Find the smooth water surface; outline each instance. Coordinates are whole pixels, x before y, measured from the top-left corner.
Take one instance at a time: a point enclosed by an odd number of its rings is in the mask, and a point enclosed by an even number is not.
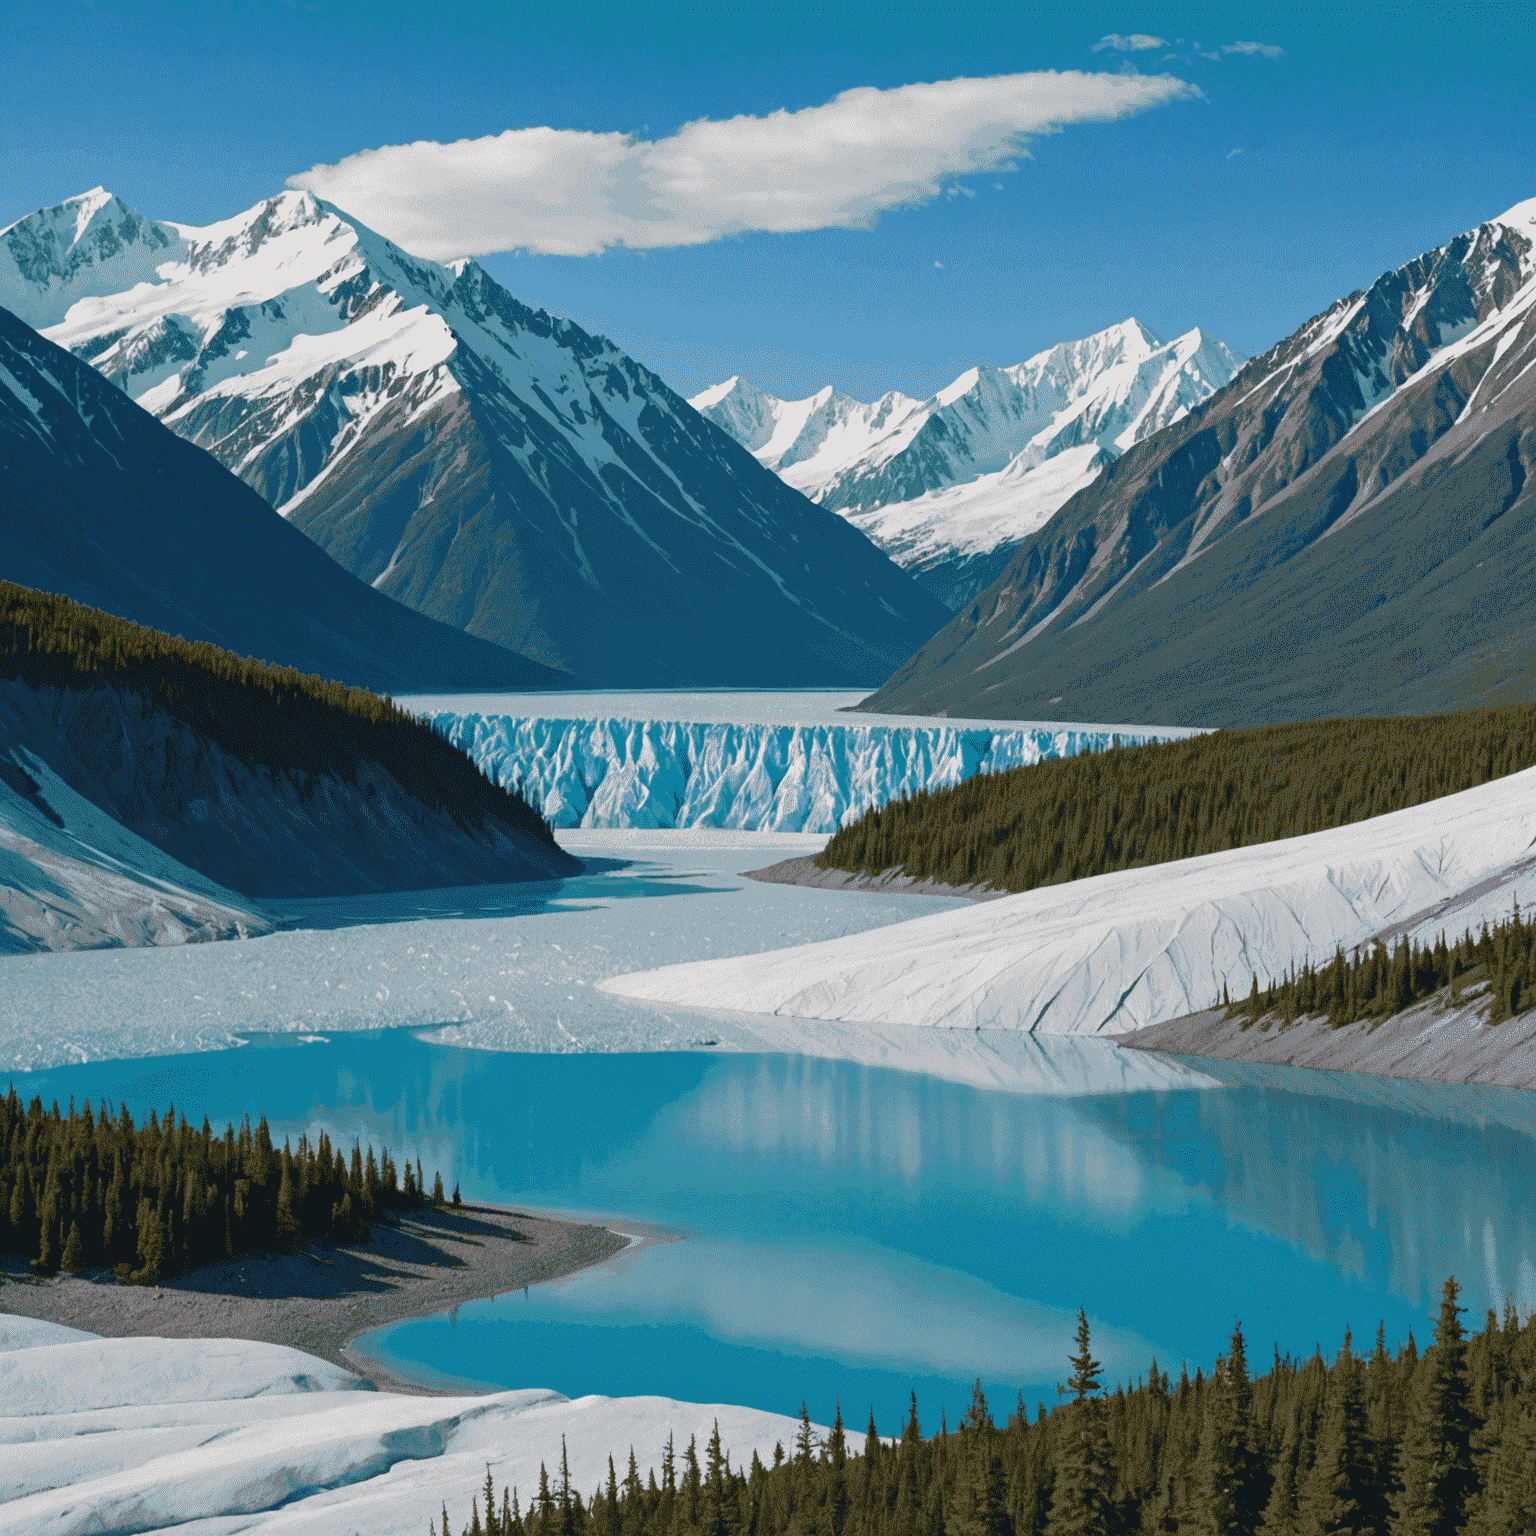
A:
[[[1072,1052],[1077,1076],[1097,1051],[1104,1093],[1003,1091],[916,1073],[795,1055],[517,1055],[448,1048],[393,1029],[370,1034],[256,1037],[241,1051],[54,1069],[18,1081],[28,1094],[122,1097],[138,1112],[171,1099],[221,1118],[265,1111],[280,1135],[324,1129],[340,1142],[371,1138],[461,1184],[465,1197],[589,1212],[659,1224],[683,1235],[557,1283],[365,1335],[366,1352],[420,1379],[736,1402],[829,1419],[836,1400],[857,1424],[871,1404],[882,1428],[895,1428],[913,1387],[930,1427],[963,1411],[977,1375],[996,1402],[1049,1400],[1064,1367],[1076,1308],[1085,1307],[1111,1377],[1134,1378],[1155,1351],[1164,1367],[1209,1365],[1240,1316],[1253,1356],[1336,1348],[1346,1324],[1367,1341],[1381,1319],[1391,1340],[1426,1334],[1434,1294],[1448,1272],[1462,1280],[1474,1321],[1487,1305],[1536,1305],[1535,1114],[1530,1095],[1209,1063],[1232,1087],[1136,1087],[1137,1056],[1096,1041],[1035,1042],[1032,1050]]]

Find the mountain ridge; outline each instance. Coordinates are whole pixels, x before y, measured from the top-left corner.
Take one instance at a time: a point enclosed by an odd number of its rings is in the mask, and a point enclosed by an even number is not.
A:
[[[429,691],[458,684],[504,688],[569,686],[569,679],[511,652],[415,613],[356,580],[272,511],[262,499],[208,455],[176,436],[91,368],[0,308],[0,493],[7,513],[0,525],[0,574],[20,585],[58,593],[129,620],[282,665],[394,692]]]
[[[1394,268],[1307,321],[1182,420],[1134,446],[1020,546],[999,579],[907,662],[865,707],[900,713],[1033,714],[1052,708],[1114,720],[1244,725],[1328,714],[1370,714],[1513,702],[1531,695],[1536,678],[1524,657],[1536,620],[1536,506],[1529,481],[1536,454],[1536,198]]]
[[[1011,367],[973,366],[924,402],[893,391],[866,405],[828,387],[803,401],[779,401],[738,376],[693,397],[692,404],[805,494],[846,517],[953,608],[963,605],[995,579],[1016,545],[1130,445],[1175,420],[1230,379],[1239,363],[1229,349],[1196,328],[1167,343],[1132,317],[1091,336],[1057,344]]]
[[[204,229],[148,220],[107,193],[93,193],[0,230],[0,300],[21,288],[36,324],[233,471],[355,575],[422,612],[596,682],[633,684],[876,682],[944,621],[943,609],[842,521],[816,509],[695,413],[656,376],[601,337],[519,302],[472,261],[445,266],[418,260],[310,193],[287,192]]]

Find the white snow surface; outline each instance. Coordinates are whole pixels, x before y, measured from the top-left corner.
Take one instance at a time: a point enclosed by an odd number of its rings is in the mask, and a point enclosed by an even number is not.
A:
[[[1175,739],[1196,733],[1193,729],[1038,722],[967,721],[835,713],[837,701],[855,702],[858,694],[634,695],[597,694],[401,700],[472,757],[494,782],[515,787],[558,828],[713,828],[826,834],[903,794],[952,785],[972,776],[1109,747]]]
[[[1262,984],[1309,958],[1317,963],[1399,926],[1422,939],[1480,921],[1491,908],[1507,911],[1519,881],[1536,878],[1536,768],[1452,796],[1331,831],[1058,885],[797,949],[682,964],[602,981],[599,990],[661,1006],[732,1010],[853,1023],[1014,1030],[1061,1034],[1120,1034],[1211,1006],[1225,984],[1233,995],[1245,994],[1255,973]]]
[[[1133,317],[1098,334],[1050,348],[1010,368],[973,367],[925,402],[892,392],[867,405],[827,387],[804,401],[780,401],[739,376],[704,391],[689,402],[809,498],[839,511],[905,566],[922,568],[943,557],[980,554],[1029,535],[1129,446],[1177,420],[1232,379],[1241,362],[1224,344],[1195,329],[1166,344]]]
[[[337,1528],[420,1536],[445,1502],[455,1523],[468,1523],[470,1499],[489,1468],[498,1486],[515,1485],[524,1508],[538,1487],[540,1462],[558,1471],[563,1441],[575,1485],[586,1495],[606,1478],[610,1453],[622,1470],[632,1444],[643,1478],[656,1465],[669,1434],[681,1448],[694,1436],[702,1447],[717,1422],[733,1465],[749,1461],[754,1451],[770,1462],[776,1441],[791,1447],[797,1420],[732,1405],[697,1405],[654,1397],[569,1399],[539,1388],[471,1397],[425,1397],[373,1392],[365,1381],[300,1350],[235,1340],[87,1339],[0,1354],[0,1533],[129,1531],[167,1528],[332,1534]]]

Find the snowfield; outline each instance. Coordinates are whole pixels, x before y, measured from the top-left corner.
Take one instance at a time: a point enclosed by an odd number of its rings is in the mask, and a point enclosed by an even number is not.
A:
[[[643,829],[692,827],[828,834],[894,798],[955,784],[972,776],[1105,749],[1116,739],[1127,746],[1197,735],[1194,729],[1086,724],[946,720],[836,713],[863,697],[858,694],[628,696],[613,694],[400,700],[468,754],[494,782],[515,787],[556,827]]]
[[[1331,831],[1058,885],[792,950],[676,965],[602,981],[598,990],[662,1006],[746,1011],[852,1023],[1020,1030],[1054,1034],[1120,1034],[1211,1006],[1225,984],[1235,996],[1299,963],[1403,931],[1425,938],[1507,913],[1522,881],[1536,877],[1536,768],[1453,796]]]
[[[796,1420],[731,1405],[697,1405],[653,1397],[577,1399],[538,1389],[471,1397],[424,1397],[375,1392],[367,1382],[298,1349],[234,1340],[101,1339],[54,1325],[4,1318],[0,1333],[0,1533],[141,1531],[218,1520],[220,1529],[326,1533],[344,1529],[422,1536],[445,1502],[455,1523],[468,1522],[470,1498],[489,1468],[499,1487],[510,1482],[525,1507],[537,1489],[541,1461],[558,1474],[563,1441],[575,1484],[586,1498],[607,1476],[610,1453],[622,1471],[632,1445],[643,1477],[658,1463],[665,1440],[706,1442],[717,1420],[733,1466],[757,1453],[770,1462],[776,1441],[791,1447]]]

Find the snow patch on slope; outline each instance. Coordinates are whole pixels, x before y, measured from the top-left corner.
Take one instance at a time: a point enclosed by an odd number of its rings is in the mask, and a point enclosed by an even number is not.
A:
[[[642,1479],[658,1464],[666,1440],[706,1442],[717,1422],[733,1466],[749,1462],[754,1451],[771,1463],[775,1443],[791,1446],[798,1420],[737,1406],[687,1404],[657,1397],[569,1399],[538,1388],[481,1396],[427,1397],[377,1393],[355,1376],[299,1350],[235,1340],[178,1341],[152,1339],[84,1340],[0,1354],[1,1531],[48,1530],[67,1536],[93,1531],[159,1529],[200,1521],[237,1521],[241,1531],[330,1534],[339,1528],[418,1536],[446,1503],[455,1519],[468,1519],[468,1497],[489,1469],[499,1486],[514,1485],[525,1508],[538,1488],[539,1463],[558,1468],[564,1445],[575,1486],[589,1490],[606,1478],[609,1457],[634,1446]]]

